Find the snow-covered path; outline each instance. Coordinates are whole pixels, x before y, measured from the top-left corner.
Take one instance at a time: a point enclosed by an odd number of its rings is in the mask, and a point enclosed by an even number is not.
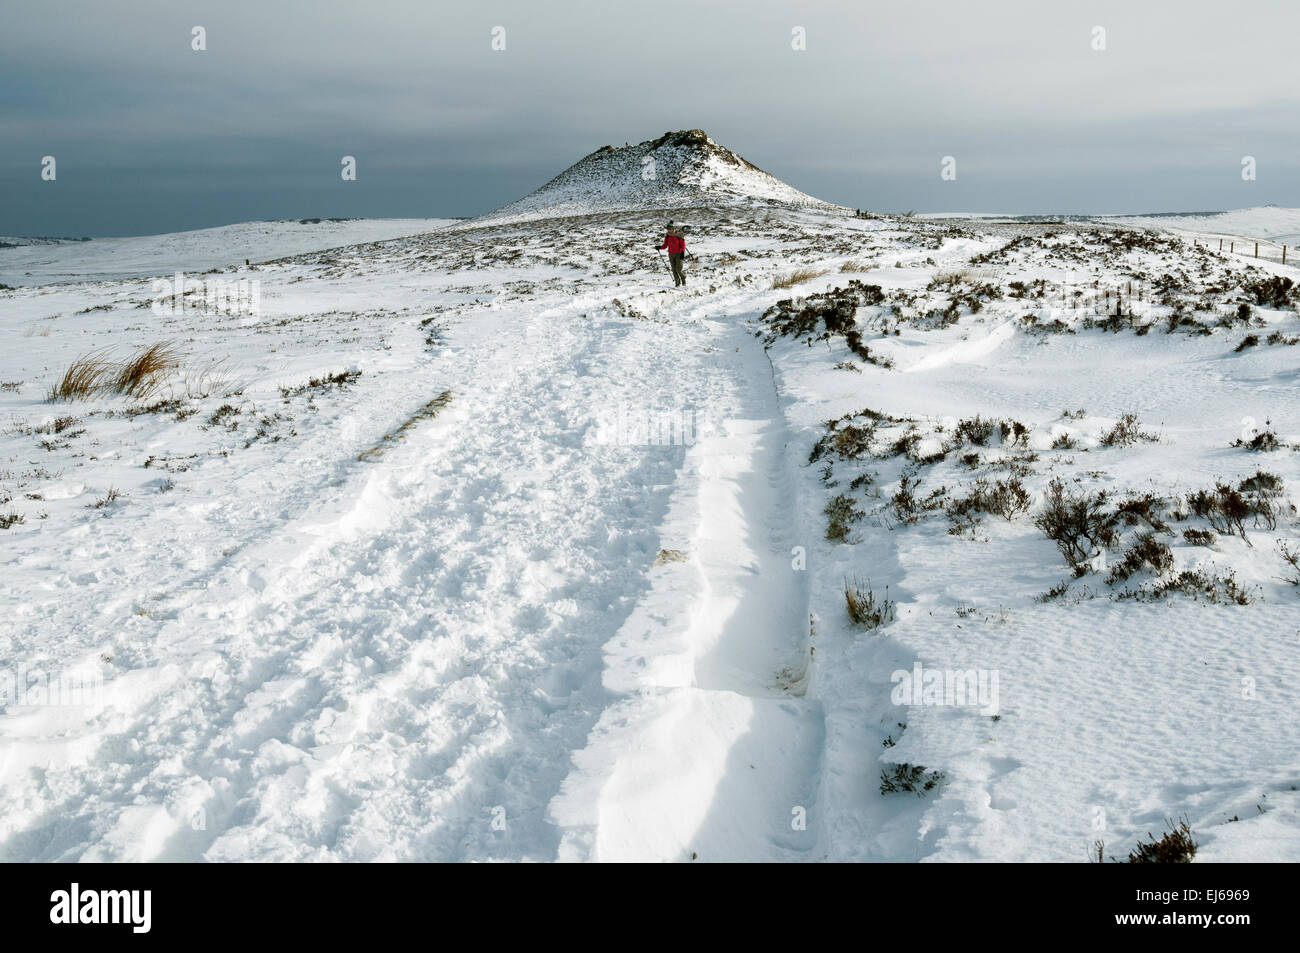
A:
[[[591,825],[547,810],[564,783],[600,789],[597,857],[674,858],[691,843],[713,859],[730,859],[722,845],[754,843],[753,857],[807,847],[811,832],[791,830],[792,808],[808,808],[819,755],[820,715],[800,698],[807,633],[806,594],[800,594],[784,525],[783,436],[766,357],[736,319],[706,320],[697,294],[666,305],[653,295],[654,320],[624,317],[602,294],[518,312],[496,306],[456,329],[421,386],[428,398],[450,389],[451,404],[373,462],[344,467],[316,501],[233,555],[200,585],[181,585],[164,600],[172,609],[151,650],[160,663],[110,680],[103,713],[52,743],[48,710],[7,720],[32,742],[9,746],[6,854],[12,858],[133,860],[314,859],[550,859]],[[681,641],[639,681],[627,674],[655,652],[620,658],[620,639],[648,613],[663,613],[667,638]],[[646,732],[641,749],[601,770],[611,720]],[[651,567],[683,517],[696,523],[679,543],[688,561]],[[683,441],[654,443],[654,423],[687,420]],[[678,804],[674,822],[664,823],[663,805]]]
[[[710,426],[690,454],[664,530],[672,545],[682,545],[686,562],[657,569],[654,590],[607,648],[606,685],[627,695],[604,715],[552,811],[568,832],[561,857],[572,860],[776,860],[805,858],[816,844],[815,805],[823,736],[821,706],[804,698],[809,658],[808,599],[791,519],[792,486],[785,456],[786,436],[766,358],[731,321],[714,370],[727,387],[712,408]]]

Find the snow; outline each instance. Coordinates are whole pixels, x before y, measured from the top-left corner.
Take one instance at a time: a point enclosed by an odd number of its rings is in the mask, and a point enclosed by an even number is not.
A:
[[[359,243],[387,240],[417,234],[454,224],[452,219],[316,219],[300,221],[251,222],[164,235],[78,240],[48,240],[0,237],[0,283],[16,286],[166,275],[179,271],[191,274],[238,264],[246,259],[258,264],[264,260]]]
[[[1264,239],[1293,247],[1300,238],[1300,209],[1289,209],[1272,206],[1199,214],[1143,216],[1117,216],[1112,219],[1120,223],[1175,230],[1203,235]]]
[[[590,214],[594,212],[654,206],[670,208],[719,202],[774,202],[804,206],[829,206],[824,202],[804,194],[759,169],[698,130],[674,133],[626,147],[601,147],[529,195],[481,217],[480,221],[519,221]]]
[[[1297,596],[1275,543],[1297,540],[1296,311],[1254,303],[1248,323],[1233,323],[1243,280],[1297,273],[1168,240],[1105,244],[1112,225],[859,219],[827,205],[769,206],[764,190],[720,198],[685,187],[652,208],[617,213],[573,185],[574,201],[514,213],[378,242],[384,228],[351,223],[346,246],[302,252],[291,224],[257,240],[157,236],[127,265],[76,246],[44,246],[43,283],[0,293],[0,511],[25,517],[0,533],[0,673],[89,674],[90,697],[55,705],[31,692],[0,698],[0,860],[673,860],[1084,861],[1098,839],[1119,858],[1168,817],[1187,816],[1207,861],[1300,860],[1300,764],[1296,760]],[[1277,522],[1195,547],[1181,533],[1205,521],[1166,511],[1174,568],[1233,572],[1249,604],[1118,598],[1162,578],[1146,568],[1114,586],[1095,562],[1079,578],[1033,521],[1053,475],[1076,487],[1176,499],[1263,469],[1282,478]],[[75,357],[109,347],[114,358],[162,339],[178,342],[186,365],[155,397],[47,402],[45,394]],[[1128,304],[1139,318],[1111,329],[1051,296],[1011,298],[1010,281],[1119,286],[1176,274],[1202,330],[1165,330],[1172,309],[1154,292]],[[887,302],[857,308],[855,323],[877,364],[856,357],[843,338],[772,336],[768,308],[849,283],[880,284]],[[951,497],[1021,472],[1031,505],[1011,520],[991,515],[957,535],[939,509],[903,523],[890,502],[906,472]],[[261,282],[261,314],[153,313],[150,275],[211,264]],[[895,704],[893,688],[916,668],[996,675],[996,711],[987,704]],[[927,463],[891,454],[885,446],[915,428],[917,458],[935,454],[975,414],[1024,423],[1025,443],[964,444]],[[882,413],[870,454],[810,458],[832,420],[870,408]],[[667,210],[693,223],[688,286],[674,291],[651,244]],[[895,619],[872,631],[847,618],[843,586],[852,579],[897,602]],[[901,763],[943,773],[925,795],[881,792],[881,772]],[[953,288],[995,282],[1003,293],[942,322]],[[860,510],[843,541],[827,539],[827,505],[843,494]],[[1131,411],[1156,439],[1111,446],[1102,437]],[[1259,453],[1231,443],[1268,427],[1281,446]],[[788,290],[771,287],[797,267],[827,272]],[[565,215],[566,242],[554,243],[555,214]]]
[[[1014,323],[1007,321],[972,340],[964,340],[950,346],[936,350],[902,367],[904,373],[933,370],[955,363],[973,363],[996,352],[1000,346],[1008,342],[1013,338],[1015,332]]]
[[[999,213],[920,213],[915,218],[928,221],[1098,223],[1170,232],[1200,238],[1249,239],[1283,244],[1293,248],[1300,239],[1300,209],[1283,208],[1271,205],[1232,210],[1203,212],[1102,215],[1092,216],[1074,214],[1060,215],[1023,215]]]
[[[823,737],[821,706],[802,697],[808,659],[806,591],[790,564],[792,527],[777,515],[792,489],[783,449],[784,433],[765,360],[751,348],[738,348],[730,355],[718,348],[738,392],[715,396],[709,413],[722,422],[690,448],[682,472],[685,479],[662,526],[667,542],[685,546],[690,559],[653,570],[649,593],[605,648],[604,686],[634,699],[614,706],[601,717],[551,813],[566,834],[559,856],[566,860],[784,860],[805,858],[815,845],[813,835],[779,823],[797,810],[813,810]],[[716,329],[734,339],[735,329]]]

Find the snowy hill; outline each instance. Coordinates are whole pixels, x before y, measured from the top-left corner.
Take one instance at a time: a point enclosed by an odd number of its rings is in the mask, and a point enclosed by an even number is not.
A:
[[[1300,240],[1300,209],[1264,206],[1251,208],[1216,212],[1145,215],[1135,216],[1107,217],[1112,222],[1207,235],[1263,239],[1294,246]]]
[[[246,258],[256,263],[267,259],[413,235],[451,225],[452,219],[315,219],[258,221],[159,235],[86,239],[0,238],[0,283],[18,287],[66,282],[168,275],[175,271],[200,272],[212,268],[241,264]]]
[[[484,216],[480,220],[551,217],[612,210],[686,206],[718,201],[768,200],[802,206],[831,206],[782,182],[697,130],[669,132],[658,138],[619,148],[606,145],[596,150],[529,195]]]

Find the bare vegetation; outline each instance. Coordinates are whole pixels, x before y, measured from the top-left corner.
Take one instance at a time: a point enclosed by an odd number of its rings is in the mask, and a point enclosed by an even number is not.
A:
[[[1269,276],[1261,279],[1249,279],[1242,284],[1242,289],[1251,296],[1255,304],[1281,310],[1290,307],[1300,299],[1300,287],[1296,286],[1291,278],[1280,276]]]
[[[1107,580],[1110,585],[1126,580],[1134,574],[1147,569],[1157,576],[1172,569],[1174,564],[1173,554],[1167,544],[1157,538],[1155,533],[1148,531],[1138,535],[1121,560],[1113,566]]]
[[[1232,571],[1217,575],[1200,566],[1170,575],[1151,585],[1133,589],[1126,589],[1114,595],[1117,600],[1131,600],[1139,602],[1154,602],[1164,600],[1175,594],[1181,594],[1194,600],[1217,604],[1250,605],[1254,600],[1251,591],[1240,585]]]
[[[1265,421],[1265,428],[1256,432],[1249,438],[1239,438],[1233,442],[1232,446],[1258,452],[1270,452],[1278,450],[1282,445],[1276,432],[1272,430],[1270,421]]]
[[[113,392],[139,399],[146,399],[154,395],[181,366],[182,357],[175,345],[167,342],[160,342],[139,351],[120,366],[111,382]]]
[[[115,488],[110,488],[105,495],[105,496],[88,505],[91,508],[102,509],[107,507],[116,501],[121,498],[122,494]]]
[[[1288,567],[1288,574],[1283,580],[1294,586],[1300,586],[1300,548],[1294,548],[1286,540],[1278,540],[1276,545],[1280,556]]]
[[[92,397],[104,390],[110,380],[115,377],[114,366],[107,361],[107,351],[100,351],[76,359],[69,366],[60,380],[51,390],[48,395],[49,401],[84,399]]]
[[[59,382],[52,387],[48,395],[50,401],[85,399],[101,395],[119,395],[142,399],[152,397],[181,366],[182,357],[176,346],[168,342],[160,342],[140,350],[121,363],[110,361],[108,350],[101,350],[76,359],[68,367]]]
[[[183,382],[184,392],[187,397],[197,399],[207,398],[214,395],[231,396],[239,391],[233,385],[228,363],[225,358],[214,358],[185,371]]]
[[[915,492],[920,485],[920,479],[914,474],[905,474],[900,479],[898,490],[890,498],[895,516],[903,523],[909,524],[918,522],[926,513],[935,511],[941,508],[947,491],[946,487],[941,486],[922,497]]]
[[[1199,490],[1187,496],[1188,507],[1194,515],[1207,521],[1214,530],[1223,535],[1236,535],[1249,543],[1244,521],[1251,519],[1253,528],[1275,529],[1283,506],[1282,498],[1283,482],[1279,476],[1263,471],[1258,471],[1255,475],[1243,479],[1235,488],[1221,481],[1217,481],[1213,490]]]
[[[384,435],[375,445],[359,454],[358,459],[362,461],[376,459],[387,449],[401,440],[410,430],[423,421],[433,419],[449,404],[453,396],[451,390],[446,390],[420,408],[395,430]]]
[[[1177,824],[1172,820],[1167,820],[1168,832],[1158,839],[1152,834],[1148,833],[1149,842],[1145,843],[1140,842],[1128,856],[1128,863],[1190,863],[1198,850],[1187,820],[1183,817]]]
[[[1152,434],[1142,432],[1139,419],[1136,414],[1128,413],[1123,415],[1119,421],[1101,435],[1100,442],[1105,446],[1129,446],[1139,441],[1158,442],[1158,437]]]
[[[282,397],[287,399],[293,396],[317,390],[326,390],[332,387],[342,387],[356,382],[361,375],[361,370],[352,370],[334,372],[319,378],[310,378],[306,384],[291,386],[282,386],[278,388]]]
[[[834,336],[842,337],[850,350],[865,362],[889,368],[894,364],[889,358],[874,354],[864,341],[855,317],[860,308],[878,306],[885,298],[879,285],[867,285],[851,279],[846,286],[800,298],[781,299],[764,313],[761,319],[768,328],[767,344],[783,336],[790,336],[799,339],[828,341]]]
[[[828,519],[826,538],[836,542],[846,541],[851,525],[865,515],[858,508],[852,497],[846,494],[840,494],[830,500],[826,506],[824,511]]]
[[[772,288],[776,290],[789,288],[793,286],[813,279],[829,273],[825,270],[803,269],[798,269],[785,276],[779,277],[773,281]]]
[[[1100,550],[1114,546],[1118,541],[1117,518],[1107,507],[1108,497],[1105,491],[1069,490],[1060,478],[1053,478],[1048,485],[1043,509],[1035,519],[1035,525],[1053,540],[1079,576],[1085,571],[1084,563],[1093,558]]]
[[[984,479],[977,480],[969,494],[963,497],[954,499],[947,505],[945,511],[952,525],[949,532],[957,535],[974,527],[983,514],[993,514],[1010,521],[1028,510],[1032,499],[1020,478],[1014,476],[1008,479],[990,482]]]
[[[944,780],[944,773],[937,771],[927,771],[926,766],[904,763],[893,765],[892,769],[882,769],[881,776],[880,791],[882,795],[897,793],[912,793],[922,798]]]
[[[871,587],[863,588],[856,578],[851,582],[846,579],[844,583],[844,591],[847,614],[852,622],[869,630],[877,629],[894,621],[896,605],[888,596],[888,587],[886,587],[883,596],[878,599]]]

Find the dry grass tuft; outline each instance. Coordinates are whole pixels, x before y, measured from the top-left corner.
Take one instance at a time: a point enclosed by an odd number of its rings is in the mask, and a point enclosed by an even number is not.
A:
[[[92,353],[76,359],[67,369],[62,379],[50,391],[48,397],[50,401],[83,399],[93,396],[102,390],[116,377],[116,366],[107,360],[108,351],[104,350]]]
[[[181,353],[171,342],[159,342],[141,350],[122,365],[112,385],[117,393],[140,399],[152,397],[172,374],[181,367]]]
[[[182,353],[170,342],[159,342],[137,352],[125,362],[120,364],[109,360],[109,348],[77,358],[69,366],[61,380],[50,391],[47,398],[51,401],[85,399],[102,394],[116,394],[139,398],[152,397],[181,366]]]
[[[1140,843],[1128,856],[1128,863],[1191,863],[1198,849],[1192,831],[1185,817],[1176,822],[1171,819],[1166,822],[1170,830],[1159,839],[1148,833],[1149,843]]]
[[[781,289],[788,288],[800,283],[828,274],[827,270],[799,269],[786,276],[778,278],[772,284],[772,289]]]
[[[453,395],[448,389],[424,405],[394,431],[386,434],[373,446],[358,455],[358,460],[365,461],[379,458],[385,451],[399,442],[407,432],[423,421],[432,419],[449,404]]]
[[[311,378],[306,384],[294,386],[280,386],[279,390],[282,397],[286,399],[314,390],[326,390],[333,386],[341,388],[356,382],[362,374],[360,370],[353,369],[328,374],[319,378]]]
[[[196,367],[187,370],[182,380],[186,397],[202,399],[216,394],[227,398],[241,389],[233,384],[228,362],[225,358],[212,358]]]
[[[110,506],[123,496],[116,488],[110,487],[105,496],[87,505],[90,508],[102,509]]]
[[[844,591],[847,613],[853,623],[871,630],[877,629],[890,623],[895,619],[896,603],[888,597],[888,587],[885,588],[884,597],[878,598],[870,586],[863,588],[856,578],[851,583],[846,579],[844,583]]]

